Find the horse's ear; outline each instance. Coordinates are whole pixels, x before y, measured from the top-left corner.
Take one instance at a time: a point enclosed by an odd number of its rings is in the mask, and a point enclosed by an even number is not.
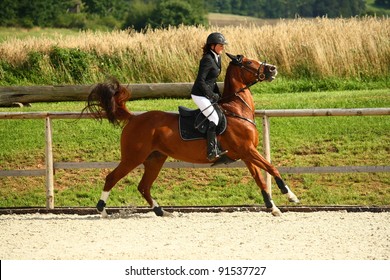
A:
[[[237,60],[237,57],[229,53],[226,53],[226,54],[232,61]]]
[[[229,53],[226,53],[227,56],[231,59],[233,64],[240,65],[242,64],[243,56],[244,55],[239,55],[235,56]]]

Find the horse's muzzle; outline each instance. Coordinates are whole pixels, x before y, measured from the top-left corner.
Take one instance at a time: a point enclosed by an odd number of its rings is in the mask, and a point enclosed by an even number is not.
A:
[[[278,73],[276,66],[272,66],[271,65],[270,70],[271,75],[269,80],[271,81],[275,79]]]

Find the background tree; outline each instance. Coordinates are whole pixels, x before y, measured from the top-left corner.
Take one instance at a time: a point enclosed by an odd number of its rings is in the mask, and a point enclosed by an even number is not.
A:
[[[303,17],[315,17],[320,16],[337,17],[341,16],[346,17],[354,16],[364,14],[365,10],[365,0],[298,0],[294,1],[288,0],[217,0],[207,4],[209,11],[213,12],[228,13],[265,18],[293,18],[297,15]],[[390,0],[378,0],[381,1],[390,1]]]
[[[123,20],[126,16],[130,8],[131,3],[135,1],[129,0],[82,0],[86,8],[86,12],[89,14],[94,14],[98,15],[102,17],[112,16],[118,20]]]
[[[12,26],[17,25],[17,13],[18,3],[14,0],[0,0],[0,7],[1,5],[0,14],[0,26]]]
[[[390,9],[390,0],[375,0],[375,5],[376,5],[383,8]]]
[[[38,26],[45,27],[51,27],[55,25],[55,22],[62,13],[65,12],[70,5],[71,1],[67,0],[58,1],[54,0],[33,0],[35,1],[27,0],[19,0],[17,8],[17,15],[18,21],[21,26],[28,27]]]
[[[367,9],[365,0],[231,0],[217,0],[205,2],[205,0],[0,0],[0,26],[16,26],[31,27],[36,26],[87,29],[103,29],[110,30],[116,28],[124,28],[133,27],[137,30],[141,30],[148,25],[156,28],[170,25],[175,26],[180,24],[189,25],[208,25],[206,16],[208,12],[226,13],[263,18],[278,18],[311,17],[326,16],[330,18],[358,16],[368,14],[384,15],[389,14],[390,0],[380,0],[370,1]]]
[[[151,0],[147,1],[143,0],[135,0],[130,2],[128,13],[123,25],[123,29],[129,28],[133,28],[138,31],[140,31],[145,28],[148,21],[151,17],[155,9],[157,4],[157,0]]]
[[[0,10],[0,25],[5,26],[14,26],[31,27],[35,26],[48,27],[56,26],[58,20],[73,4],[74,0],[62,0],[58,1],[54,0],[19,0],[15,1],[5,0],[0,0],[1,9]]]
[[[158,4],[156,9],[152,12],[151,17],[148,21],[148,23],[151,27],[156,28],[162,27],[165,28],[169,26],[190,25],[200,25],[206,23],[204,10],[199,10],[200,5],[204,1],[196,0],[189,1],[177,0],[161,0]]]

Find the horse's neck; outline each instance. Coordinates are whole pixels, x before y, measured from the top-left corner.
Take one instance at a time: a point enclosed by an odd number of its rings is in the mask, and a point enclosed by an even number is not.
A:
[[[118,107],[115,113],[116,116],[118,120],[128,120],[132,115],[130,111],[125,107]]]
[[[249,115],[246,117],[252,117],[255,109],[254,104],[253,98],[249,89],[244,89],[246,85],[234,79],[228,79],[226,78],[224,82],[223,98],[227,102],[223,102],[223,106],[234,112],[238,114],[242,114]]]
[[[122,89],[118,95],[115,99],[116,107],[116,111],[115,113],[118,119],[121,120],[127,120],[131,115],[131,113],[126,106],[126,102],[130,99],[130,93],[129,91],[122,88]]]

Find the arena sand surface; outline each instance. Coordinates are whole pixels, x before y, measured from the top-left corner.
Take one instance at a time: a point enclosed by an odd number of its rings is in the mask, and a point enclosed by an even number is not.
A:
[[[158,218],[153,213],[141,214],[121,212],[104,219],[97,215],[62,215],[48,214],[0,215],[0,260],[137,260],[141,259],[158,260],[390,260],[390,212],[376,213],[319,212],[307,213],[286,212],[280,217],[274,217],[269,213],[262,212],[208,213],[173,213],[172,217]]]

